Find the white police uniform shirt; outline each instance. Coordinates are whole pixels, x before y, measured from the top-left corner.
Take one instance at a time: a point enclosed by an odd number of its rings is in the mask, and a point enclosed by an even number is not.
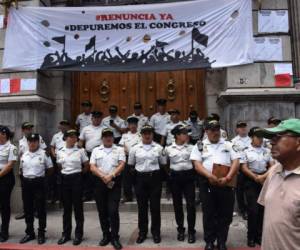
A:
[[[60,131],[58,133],[54,134],[54,136],[52,138],[50,145],[53,147],[55,147],[55,151],[56,153],[60,150],[66,145],[64,139],[63,141],[64,133]]]
[[[135,167],[136,171],[141,172],[149,172],[159,170],[160,168],[159,164],[166,164],[166,159],[164,155],[163,154],[163,147],[158,144],[154,142],[150,144],[144,144],[141,142],[136,145],[132,147],[129,153],[128,161],[128,165],[136,166]]]
[[[234,146],[240,151],[244,151],[246,149],[250,147],[252,141],[250,137],[248,136],[242,137],[238,135],[235,137],[234,137],[231,141],[233,145]]]
[[[34,152],[26,151],[22,156],[20,162],[20,168],[22,169],[22,173],[25,178],[31,178],[44,177],[46,172],[46,169],[52,168],[53,166],[51,159],[46,153],[44,149],[38,149],[38,150]]]
[[[88,114],[82,113],[78,115],[75,123],[80,129],[80,133],[83,129],[83,128],[87,126],[92,124],[92,115],[91,113],[87,115]]]
[[[162,133],[165,129],[166,125],[170,122],[170,115],[167,113],[163,114],[163,115],[158,112],[151,116],[149,123],[154,129],[156,134],[158,134],[164,136]]]
[[[226,166],[231,167],[232,161],[240,158],[240,154],[236,151],[234,150],[232,145],[230,142],[226,141],[222,138],[221,138],[218,143],[212,143],[207,139],[203,140],[202,147],[202,151],[199,151],[199,145],[197,144],[194,146],[191,155],[190,159],[196,161],[202,162],[204,168],[210,172],[212,173],[213,168],[213,164],[218,164]]]
[[[85,148],[87,152],[92,152],[92,150],[96,147],[101,145],[102,143],[102,138],[101,140],[103,127],[101,125],[97,126],[95,126],[91,124],[83,128],[83,129],[80,134],[79,139],[83,141],[85,141]]]
[[[193,145],[187,144],[179,145],[174,142],[172,145],[166,147],[165,149],[165,153],[170,162],[170,169],[176,171],[182,171],[194,169],[191,161],[190,158],[191,153],[193,149]]]
[[[144,114],[138,115],[133,114],[126,119],[128,119],[130,117],[134,117],[139,119],[138,124],[138,129],[136,129],[140,132],[142,127],[145,125],[149,123],[149,118],[143,115]]]
[[[113,120],[116,125],[120,128],[126,128],[126,125],[124,120],[118,116],[117,116],[114,118],[110,116],[106,116],[102,121],[101,125],[105,128],[110,128],[113,132],[114,139],[115,138],[119,138],[121,137],[121,133],[116,129],[110,126],[110,120]]]
[[[202,136],[203,132],[203,121],[201,121],[198,117],[197,120],[194,122],[191,121],[191,119],[186,120],[185,122],[191,130],[191,132],[189,134],[191,138],[191,139],[195,140],[199,140]]]
[[[165,126],[165,127],[163,131],[161,133],[165,138],[166,136],[166,145],[171,145],[174,141],[175,143],[175,138],[173,134],[171,133],[172,129],[176,127],[178,125],[185,125],[184,123],[180,121],[176,123],[175,123],[171,121]]]
[[[245,163],[247,163],[249,169],[253,172],[257,174],[261,174],[266,172],[267,170],[268,165],[272,160],[272,158],[268,150],[264,147],[254,147],[251,145],[250,144],[249,148],[244,150],[245,158],[244,158]]]
[[[24,153],[29,150],[28,141],[26,137],[25,138],[25,134],[19,141],[19,154],[20,156]],[[44,141],[42,137],[40,136],[39,142],[40,146],[40,150],[41,149],[45,150],[47,147],[47,146]]]
[[[125,153],[123,148],[113,144],[113,146],[109,148],[104,147],[104,145],[95,148],[92,152],[92,154],[90,160],[90,164],[95,164],[100,171],[107,175],[113,173],[116,167],[118,167],[119,163],[121,162],[125,162],[126,160]]]
[[[17,148],[9,141],[8,140],[5,144],[1,145],[0,146],[0,170],[1,170],[6,166],[8,162],[12,161],[16,161],[18,157]]]
[[[228,138],[227,132],[225,130],[221,129],[220,130],[221,138],[224,138],[222,139],[227,140]],[[205,140],[209,137],[207,137],[207,134],[205,131],[203,138],[203,140]]]
[[[130,131],[122,135],[121,139],[119,143],[119,145],[124,147],[126,150],[124,151],[128,153],[132,147],[140,142],[141,142],[141,136],[139,132],[133,133]]]
[[[60,164],[62,168],[61,173],[67,175],[71,174],[80,173],[82,170],[82,164],[89,161],[88,157],[84,149],[82,148],[79,149],[77,146],[71,147],[73,148],[68,148],[65,146],[60,150],[58,151],[57,158],[57,163]]]

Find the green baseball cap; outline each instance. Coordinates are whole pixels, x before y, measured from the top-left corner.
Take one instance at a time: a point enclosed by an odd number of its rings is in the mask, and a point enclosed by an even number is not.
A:
[[[300,119],[289,119],[283,121],[277,126],[273,128],[268,128],[261,130],[261,133],[263,137],[267,138],[271,138],[278,134],[280,134],[290,132],[296,134],[300,136]]]

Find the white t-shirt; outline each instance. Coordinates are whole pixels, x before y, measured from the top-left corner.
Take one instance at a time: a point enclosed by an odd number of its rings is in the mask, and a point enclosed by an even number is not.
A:
[[[83,128],[87,126],[92,124],[92,115],[91,113],[87,115],[84,113],[82,113],[78,115],[75,123],[80,128],[80,132],[81,132]]]
[[[83,141],[85,141],[85,148],[87,152],[92,152],[93,149],[98,146],[102,144],[102,138],[101,140],[103,127],[101,125],[97,126],[91,125],[89,125],[85,127],[84,128],[80,134],[79,139]]]
[[[11,161],[16,161],[18,157],[18,154],[17,149],[14,145],[9,142],[11,141],[7,141],[5,144],[1,145],[0,146],[0,170],[2,170],[7,163]]]
[[[155,133],[156,133],[163,136],[162,132],[164,131],[166,126],[170,121],[170,115],[167,113],[163,114],[163,115],[158,112],[159,113],[155,113],[150,119],[149,123],[153,128],[154,126]]]

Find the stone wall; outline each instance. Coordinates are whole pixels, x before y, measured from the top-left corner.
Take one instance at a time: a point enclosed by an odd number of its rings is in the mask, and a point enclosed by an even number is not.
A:
[[[271,116],[275,116],[280,118],[299,117],[299,109],[300,91],[293,86],[290,88],[276,88],[274,84],[274,63],[270,62],[255,62],[254,64],[227,68],[225,71],[225,86],[224,91],[219,92],[218,97],[218,106],[221,111],[223,124],[232,138],[234,134],[235,123],[240,120],[246,120],[250,126],[266,126],[267,119]],[[271,37],[281,37],[283,45],[283,62],[288,62],[292,63],[294,55],[291,44],[292,38],[289,33],[283,34],[274,34],[267,35]],[[261,9],[274,10],[289,10],[288,0],[261,0],[262,4]],[[253,26],[254,36],[259,36],[258,31],[258,1],[253,0]],[[290,29],[294,28],[290,26]]]

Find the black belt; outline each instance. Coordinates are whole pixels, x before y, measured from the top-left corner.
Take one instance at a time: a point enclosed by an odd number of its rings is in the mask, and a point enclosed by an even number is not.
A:
[[[78,173],[68,174],[62,174],[62,178],[66,179],[71,178],[69,179],[76,177],[81,176],[82,173],[80,172],[76,172]]]
[[[160,170],[154,170],[156,171],[142,172],[136,171],[138,177],[139,176],[154,176],[152,175],[160,174]]]
[[[172,175],[182,175],[193,174],[195,173],[194,169],[184,170],[176,171],[171,169],[170,172]]]
[[[31,182],[36,181],[42,181],[46,178],[44,177],[39,177],[29,178],[23,177],[25,181]]]

